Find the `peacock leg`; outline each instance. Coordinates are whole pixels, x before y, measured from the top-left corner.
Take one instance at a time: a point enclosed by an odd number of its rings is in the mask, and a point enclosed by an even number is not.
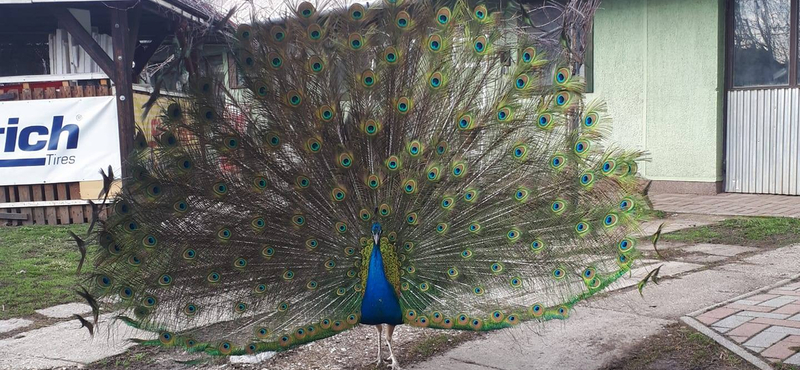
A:
[[[378,338],[377,342],[378,344],[377,359],[376,365],[378,366],[382,366],[383,365],[382,352],[382,345],[381,341],[382,331],[382,324],[379,324],[375,326],[377,330],[378,334]]]
[[[393,353],[392,346],[392,337],[395,325],[387,325],[387,342],[389,350],[390,357],[391,363],[390,365],[392,370],[400,370],[400,366],[398,361]]]

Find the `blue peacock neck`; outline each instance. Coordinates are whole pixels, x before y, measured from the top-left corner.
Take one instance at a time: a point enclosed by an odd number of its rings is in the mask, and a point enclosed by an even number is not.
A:
[[[368,265],[366,270],[367,276],[361,308],[361,323],[374,325],[381,324],[387,324],[396,325],[402,323],[402,312],[395,288],[390,282],[386,275],[383,255],[381,252],[381,247],[389,247],[389,244],[381,245],[381,240],[380,236],[382,231],[380,223],[374,222],[372,228],[373,241],[371,253],[369,255]]]

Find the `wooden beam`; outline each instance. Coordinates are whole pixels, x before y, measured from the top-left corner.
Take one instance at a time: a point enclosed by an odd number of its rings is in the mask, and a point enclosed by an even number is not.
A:
[[[122,161],[122,178],[128,177],[128,167],[127,160],[133,148],[135,125],[132,84],[132,59],[129,52],[131,43],[128,22],[128,10],[112,8],[110,12],[112,36],[114,72],[112,79],[115,84],[117,102],[118,124],[120,147],[120,153]]]
[[[130,47],[128,52],[130,56],[134,56],[135,50],[137,46],[140,26],[140,22],[142,13],[142,3],[137,1],[137,4],[130,10],[129,15],[129,41]]]
[[[135,81],[137,78],[152,57],[156,52],[163,42],[168,36],[164,34],[153,38],[152,42],[148,44],[146,48],[138,48],[137,51],[139,52],[134,54],[134,64],[132,76]]]
[[[16,213],[0,213],[0,219],[7,220],[27,220],[29,215],[28,214]]]
[[[50,11],[58,20],[60,27],[65,29],[89,55],[96,64],[110,77],[114,75],[114,65],[112,61],[106,53],[70,12],[67,8],[59,7],[49,7]]]

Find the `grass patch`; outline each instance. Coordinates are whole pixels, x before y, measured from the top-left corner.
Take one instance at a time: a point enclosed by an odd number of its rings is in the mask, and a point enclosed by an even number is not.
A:
[[[780,247],[800,242],[800,219],[775,217],[741,217],[728,219],[716,224],[685,229],[663,234],[661,240],[676,242],[681,242],[693,244],[701,243],[726,244],[748,246],[769,246]]]
[[[23,316],[33,314],[35,310],[58,304],[76,301],[77,297],[73,290],[79,278],[75,273],[80,254],[68,232],[68,230],[80,235],[86,232],[88,225],[42,226],[0,227],[0,319]]]
[[[412,347],[410,351],[414,353],[414,355],[422,356],[426,358],[431,356],[447,345],[448,340],[450,340],[450,336],[443,334],[437,334],[439,335],[432,336],[425,339]]]
[[[667,217],[667,215],[664,211],[652,209],[647,209],[644,211],[644,215],[646,219],[663,219]]]

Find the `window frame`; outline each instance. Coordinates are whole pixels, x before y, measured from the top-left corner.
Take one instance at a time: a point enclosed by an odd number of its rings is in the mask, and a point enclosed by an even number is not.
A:
[[[734,86],[734,45],[735,33],[734,29],[735,13],[735,2],[738,0],[726,0],[725,3],[725,62],[724,66],[725,70],[725,91],[780,89],[800,87],[798,79],[798,64],[800,64],[800,57],[798,54],[798,29],[800,25],[798,21],[800,17],[800,0],[789,0],[790,6],[789,10],[790,14],[790,19],[789,26],[790,30],[789,43],[789,58],[788,62],[789,70],[788,83],[777,85],[761,85],[739,86]]]

